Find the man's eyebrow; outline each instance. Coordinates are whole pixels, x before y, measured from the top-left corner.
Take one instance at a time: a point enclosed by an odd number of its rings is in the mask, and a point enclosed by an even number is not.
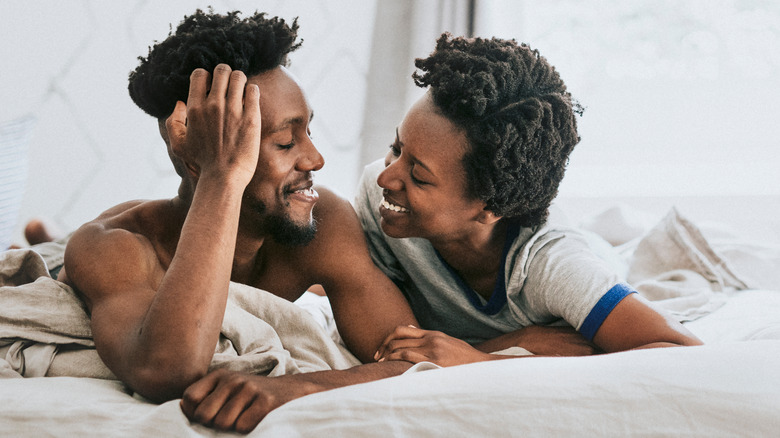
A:
[[[270,134],[276,133],[286,129],[290,126],[296,124],[300,124],[304,123],[303,117],[291,117],[286,119],[285,119],[270,130]],[[308,123],[309,121],[310,123],[314,116],[314,111],[310,112]]]

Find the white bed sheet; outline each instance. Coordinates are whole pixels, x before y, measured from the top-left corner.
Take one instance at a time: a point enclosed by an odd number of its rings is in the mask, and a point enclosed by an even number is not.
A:
[[[766,340],[696,347],[625,352],[611,355],[573,358],[522,358],[427,371],[308,397],[274,411],[255,431],[258,435],[293,437],[318,436],[358,437],[372,436],[427,437],[488,436],[693,436],[700,437],[771,436],[780,430],[780,380],[777,376],[780,365],[780,341]]]
[[[415,437],[498,436],[694,436],[698,437],[773,436],[780,428],[780,340],[762,340],[695,347],[625,352],[610,355],[573,358],[522,358],[412,373],[389,379],[311,395],[289,403],[272,412],[249,437],[355,437],[378,436]],[[188,423],[175,400],[157,406],[133,398],[116,382],[84,378],[57,377],[4,380],[0,392],[2,436],[98,437],[137,437],[232,436]]]
[[[249,437],[354,437],[377,436],[418,437],[492,436],[686,436],[696,437],[773,436],[780,428],[780,291],[757,290],[739,292],[717,311],[686,326],[708,342],[707,346],[636,351],[580,358],[522,358],[425,371],[410,372],[402,376],[321,393],[295,400],[272,412]],[[48,378],[4,379],[0,381],[0,436],[38,436],[187,437],[234,436],[189,423],[175,400],[157,406],[133,397],[118,382],[88,378],[56,377]]]

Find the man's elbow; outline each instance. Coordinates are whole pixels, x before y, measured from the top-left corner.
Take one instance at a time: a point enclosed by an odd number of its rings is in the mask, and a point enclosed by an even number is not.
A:
[[[181,398],[185,390],[192,384],[204,376],[208,371],[207,367],[183,366],[180,364],[172,364],[168,366],[145,367],[135,370],[133,377],[126,382],[135,392],[153,402],[160,403],[174,399]]]

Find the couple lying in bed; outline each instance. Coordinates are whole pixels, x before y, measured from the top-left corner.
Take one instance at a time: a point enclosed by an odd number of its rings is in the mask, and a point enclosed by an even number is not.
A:
[[[443,366],[510,357],[491,353],[519,346],[535,354],[584,354],[647,347],[700,344],[680,324],[654,310],[598,258],[576,231],[545,227],[546,218],[572,149],[578,141],[575,117],[577,108],[556,71],[536,52],[513,41],[441,37],[429,58],[416,60],[415,84],[428,89],[399,124],[384,162],[367,167],[355,206],[324,188],[313,189],[312,174],[325,163],[311,139],[312,109],[296,79],[286,70],[287,55],[299,47],[296,24],[258,14],[245,17],[199,12],[186,18],[167,39],[155,45],[130,76],[129,93],[138,106],[156,119],[182,185],[173,199],[128,202],[112,208],[77,230],[70,239],[59,278],[76,288],[88,305],[96,349],[111,371],[139,394],[156,401],[182,397],[182,408],[190,419],[221,429],[249,431],[273,408],[305,394],[400,374],[416,362],[429,361]],[[219,336],[230,281],[251,285],[292,301],[313,285],[322,285],[331,303],[338,328],[348,348],[366,364],[354,368],[274,377],[254,376],[220,370],[206,373]]]

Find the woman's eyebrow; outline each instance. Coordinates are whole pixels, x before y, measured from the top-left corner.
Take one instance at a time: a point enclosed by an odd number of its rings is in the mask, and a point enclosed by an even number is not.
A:
[[[413,163],[418,166],[422,168],[430,174],[434,176],[437,176],[431,170],[428,166],[427,166],[421,161],[412,155],[410,153],[410,157]]]
[[[436,176],[434,172],[432,172],[430,168],[412,154],[407,151],[407,155],[409,156],[411,161],[416,165],[422,168],[426,171],[433,176]],[[396,129],[396,135],[395,142],[399,147],[399,148],[403,147],[403,143],[400,138],[397,126]]]

